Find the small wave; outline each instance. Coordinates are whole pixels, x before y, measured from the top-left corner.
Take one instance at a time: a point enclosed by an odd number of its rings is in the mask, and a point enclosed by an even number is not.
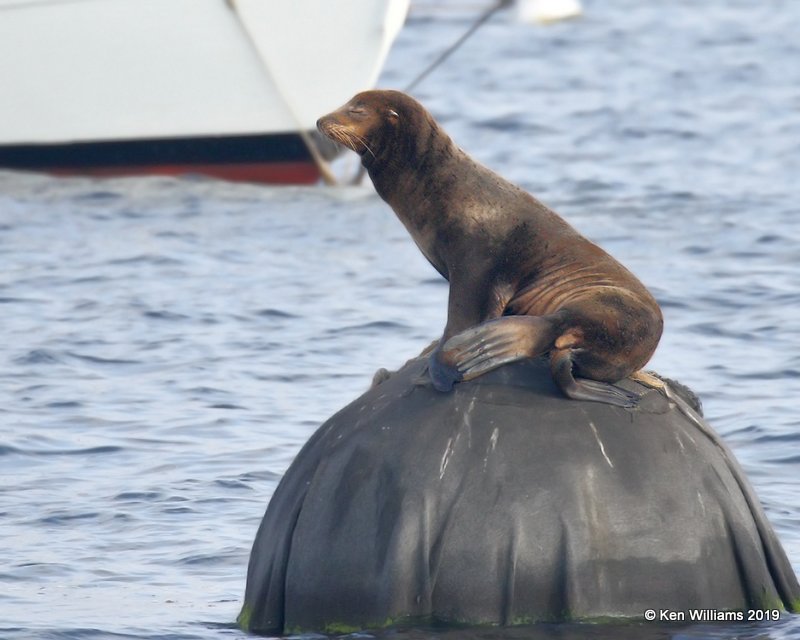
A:
[[[719,322],[710,322],[696,323],[687,327],[687,331],[697,333],[704,336],[724,337],[734,339],[738,341],[747,342],[752,340],[752,334],[748,332],[742,332],[732,331],[725,328],[721,321]]]
[[[228,489],[237,489],[252,490],[251,486],[241,481],[237,480],[215,480],[214,483],[216,485]]]
[[[37,629],[35,636],[29,635],[30,629],[24,629],[25,635],[18,638],[28,638],[35,637],[41,640],[161,640],[198,640],[198,636],[194,634],[156,633],[149,633],[145,636],[139,631],[130,634],[94,628],[79,628]],[[4,634],[8,629],[0,627],[0,631]]]
[[[218,553],[202,554],[195,554],[183,557],[178,560],[178,564],[183,565],[225,565],[229,564],[231,558],[239,558],[241,553],[240,549],[236,548],[228,548],[222,550]]]
[[[800,463],[800,454],[786,457],[768,459],[767,462],[777,464],[796,464]]]
[[[408,325],[392,321],[376,321],[357,325],[352,325],[331,329],[326,332],[330,335],[336,335],[367,332],[391,330],[405,330],[409,329]]]
[[[95,519],[100,516],[100,512],[86,512],[84,513],[58,513],[39,519],[37,522],[41,524],[48,524],[48,525],[69,523],[78,520],[86,520]]]
[[[619,119],[619,114],[617,110],[609,106],[604,106],[600,107],[587,109],[583,108],[579,108],[574,110],[568,114],[572,117],[586,119],[602,117],[610,119]]]
[[[24,453],[23,451],[15,447],[7,445],[0,445],[0,456],[20,454]]]
[[[189,507],[171,507],[163,509],[163,513],[170,514],[194,514],[195,510]]]
[[[159,320],[174,321],[185,321],[190,319],[189,316],[169,311],[144,311],[143,316],[147,318]]]
[[[0,583],[7,582],[23,582],[27,581],[27,578],[22,576],[17,576],[11,573],[4,573],[0,572]],[[0,633],[5,630],[0,626]],[[0,635],[1,638],[5,636]],[[4,596],[0,596],[1,599]]]
[[[0,297],[0,304],[16,304],[20,303],[29,304],[31,303],[36,304],[42,304],[50,301],[45,300],[32,298],[10,297]]]
[[[252,472],[248,472],[240,475],[239,478],[242,482],[251,482],[256,481],[258,482],[279,480],[282,476],[282,474],[272,471],[264,470],[265,471]],[[316,423],[311,423],[315,426],[316,426]]]
[[[106,264],[114,266],[143,264],[160,265],[169,265],[167,266],[182,265],[181,261],[167,256],[148,254],[143,254],[124,258],[120,258],[109,260]]]
[[[572,189],[580,193],[587,192],[592,192],[603,191],[603,192],[614,191],[620,187],[617,183],[598,180],[596,179],[581,179],[572,181]]]
[[[61,364],[62,360],[54,351],[45,349],[35,349],[25,354],[14,359],[15,364],[29,365],[48,364]]]
[[[554,129],[542,125],[525,121],[522,114],[509,114],[506,115],[485,119],[476,123],[475,126],[493,131],[523,133],[527,135],[539,135],[552,133]]]
[[[203,386],[195,386],[187,389],[188,392],[201,395],[212,395],[217,394],[230,395],[230,392],[223,389],[213,387]]]
[[[785,369],[781,370],[757,371],[746,373],[742,373],[732,372],[729,374],[731,378],[739,380],[783,380],[800,378],[800,371],[791,369]]]
[[[754,442],[759,443],[791,443],[800,442],[800,433],[780,433],[778,434],[764,434],[759,436],[754,439]]]
[[[123,492],[114,496],[113,500],[117,501],[128,502],[156,501],[161,499],[165,496],[162,493],[153,491],[143,491],[138,492],[134,491],[130,491],[126,492]]]
[[[15,567],[19,572],[31,576],[62,576],[75,573],[75,568],[69,564],[54,562],[24,562],[19,564]]]
[[[104,358],[72,352],[66,352],[66,355],[79,360],[93,364],[106,365],[129,365],[142,364],[140,361],[132,360],[108,358]]]
[[[109,445],[102,446],[79,449],[69,449],[50,451],[36,452],[36,455],[45,455],[72,456],[99,455],[117,453],[124,451],[124,447]]]
[[[706,255],[712,253],[712,248],[709,246],[690,245],[683,248],[681,252],[687,255]]]
[[[665,298],[661,296],[657,296],[659,305],[663,309],[689,309],[691,305],[684,300]]]
[[[266,382],[295,383],[303,382],[315,379],[317,376],[304,373],[288,373],[272,374],[252,373],[252,378],[259,381]]]
[[[0,456],[7,455],[16,455],[36,457],[67,456],[75,456],[100,455],[120,452],[124,450],[122,447],[109,445],[78,449],[57,449],[47,450],[25,449],[7,445],[0,445]]]
[[[645,139],[655,137],[659,137],[672,138],[682,140],[694,140],[700,137],[696,132],[682,129],[662,128],[657,128],[651,129],[645,128],[625,127],[618,132],[622,137],[632,139]]]
[[[267,308],[255,312],[256,316],[268,318],[291,319],[299,318],[302,317],[279,309]]]
[[[74,278],[69,280],[69,284],[75,285],[94,284],[109,282],[111,279],[110,277],[103,275],[93,275],[91,276],[85,276]]]
[[[122,193],[105,190],[100,190],[96,191],[90,191],[77,194],[72,199],[77,202],[101,202],[105,203],[113,200],[117,200],[122,197]]]
[[[76,401],[58,401],[45,404],[45,408],[55,409],[59,409],[80,408],[84,406],[83,403]]]
[[[442,287],[450,287],[448,282],[445,278],[438,276],[440,277],[429,278],[425,278],[419,281],[421,285],[432,285]]]

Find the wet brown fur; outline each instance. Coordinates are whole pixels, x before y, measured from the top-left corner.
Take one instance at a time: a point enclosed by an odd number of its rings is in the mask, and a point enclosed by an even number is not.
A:
[[[450,283],[447,323],[432,365],[453,371],[453,381],[468,379],[512,360],[550,353],[555,371],[566,356],[576,376],[613,383],[642,368],[653,354],[662,333],[663,317],[655,299],[632,273],[577,231],[544,204],[475,161],[454,144],[423,107],[411,97],[396,91],[370,91],[358,94],[342,108],[318,120],[318,128],[325,135],[359,153],[379,195],[392,207],[428,260]]]

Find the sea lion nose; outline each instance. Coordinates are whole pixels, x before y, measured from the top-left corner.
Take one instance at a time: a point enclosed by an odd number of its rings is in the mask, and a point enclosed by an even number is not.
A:
[[[324,129],[333,123],[334,119],[332,114],[327,114],[322,116],[317,120],[316,125],[318,130],[324,133]]]

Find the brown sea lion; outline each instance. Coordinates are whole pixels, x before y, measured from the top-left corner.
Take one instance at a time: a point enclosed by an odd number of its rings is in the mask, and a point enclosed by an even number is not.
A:
[[[316,122],[321,133],[358,153],[379,195],[391,206],[427,259],[450,282],[447,323],[441,339],[429,358],[429,375],[436,389],[450,391],[454,382],[472,379],[503,364],[549,353],[552,374],[557,385],[567,397],[631,407],[639,397],[612,384],[640,370],[652,356],[662,334],[663,318],[656,300],[633,274],[531,195],[481,165],[456,146],[422,105],[402,92],[373,90],[357,94],[346,105]]]

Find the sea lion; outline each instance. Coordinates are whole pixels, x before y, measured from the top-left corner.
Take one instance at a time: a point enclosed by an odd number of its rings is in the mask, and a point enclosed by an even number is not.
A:
[[[379,195],[391,206],[427,259],[450,283],[447,320],[443,335],[429,357],[428,372],[435,389],[448,392],[455,382],[470,380],[504,364],[549,353],[551,371],[557,385],[568,398],[608,403],[625,407],[635,406],[638,396],[612,384],[640,370],[652,356],[663,330],[663,317],[655,298],[632,273],[537,199],[480,164],[455,145],[418,101],[399,91],[376,90],[359,93],[339,109],[317,120],[319,132],[358,153]]]

